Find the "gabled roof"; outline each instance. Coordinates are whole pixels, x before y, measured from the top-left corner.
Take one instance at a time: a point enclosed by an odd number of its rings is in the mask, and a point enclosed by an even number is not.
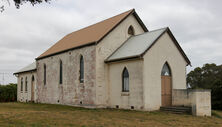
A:
[[[131,14],[133,14],[140,24],[144,30],[144,31],[148,31],[146,27],[143,23],[139,17],[136,13],[134,9],[132,9],[116,16],[110,18],[95,24],[79,30],[69,34],[59,41],[54,45],[38,57],[37,60],[43,58],[60,53],[68,50],[73,49],[80,47],[84,47],[83,46],[95,44],[99,42],[110,32],[119,24]]]
[[[138,58],[143,57],[143,56],[155,43],[165,32],[168,32],[173,41],[177,47],[189,66],[190,62],[189,60],[182,49],[179,45],[169,28],[167,27],[168,28],[164,28],[156,30],[155,30],[131,37],[112,54],[104,61],[107,62],[111,62],[123,60],[127,59]]]
[[[27,66],[14,73],[15,74],[17,74],[31,71],[35,71],[36,69],[36,62],[32,62],[34,63],[30,64]]]

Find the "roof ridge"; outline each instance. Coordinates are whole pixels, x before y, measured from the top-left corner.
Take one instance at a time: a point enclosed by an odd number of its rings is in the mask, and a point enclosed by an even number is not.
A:
[[[134,37],[146,34],[154,32],[161,30],[166,29],[166,30],[170,28],[168,27],[164,27],[162,28],[161,28],[153,30],[139,34],[132,36]]]
[[[74,48],[77,48],[85,45],[89,45],[89,43],[96,43],[100,41],[124,20],[130,15],[134,13],[135,13],[135,9],[131,9],[129,10],[124,12],[101,21],[83,28],[68,34],[61,39],[44,52],[38,57],[37,56],[36,60],[47,57],[64,52],[70,50]]]
[[[136,10],[134,9],[134,8],[127,11],[121,13],[117,15],[115,15],[113,16],[100,21],[87,26],[79,29],[70,33],[65,36],[67,36],[75,32],[77,32],[81,30],[83,30],[90,27],[100,23],[108,20],[112,18],[114,18],[128,12],[132,12]]]

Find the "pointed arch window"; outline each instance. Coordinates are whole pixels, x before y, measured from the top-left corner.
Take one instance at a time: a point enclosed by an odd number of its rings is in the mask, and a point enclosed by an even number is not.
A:
[[[23,78],[21,78],[21,91],[23,91]]]
[[[130,36],[135,35],[133,26],[129,26],[128,31],[128,33]]]
[[[161,73],[161,76],[171,76],[171,71],[168,63],[166,62],[163,66]]]
[[[27,93],[28,87],[27,89],[28,85],[27,76],[25,79],[25,90]]]
[[[33,74],[32,77],[32,82],[35,81],[35,78]]]
[[[82,55],[80,57],[80,83],[83,83],[84,81],[84,59]]]
[[[62,84],[63,82],[63,64],[61,60],[60,61],[60,72],[59,76],[60,74],[59,83]]]
[[[46,64],[44,64],[44,79],[43,82],[44,80],[44,85],[46,85]]]
[[[124,68],[123,72],[122,73],[122,92],[129,92],[129,74],[127,68]]]

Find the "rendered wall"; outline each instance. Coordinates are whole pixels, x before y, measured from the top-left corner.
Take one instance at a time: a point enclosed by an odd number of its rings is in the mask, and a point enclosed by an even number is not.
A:
[[[143,80],[144,84],[144,93],[145,109],[148,110],[157,110],[160,108],[161,104],[161,71],[163,66],[165,62],[169,62],[168,63],[171,69],[172,77],[172,88],[175,89],[186,89],[186,66],[187,64],[185,60],[173,42],[168,34],[169,33],[164,33],[154,45],[148,51],[144,56],[144,76]]]
[[[209,90],[204,90],[182,89],[174,89],[173,92],[173,105],[178,106],[191,106],[192,108],[192,114],[198,116],[211,116],[211,91]]]
[[[95,52],[96,50],[94,44],[93,46],[89,46],[62,53],[60,54],[45,58],[37,61],[37,74],[38,78],[37,82],[38,86],[38,102],[45,103],[60,104],[73,105],[90,106],[94,106],[95,104],[95,73]],[[84,83],[80,83],[79,77],[80,75],[80,55],[82,55],[84,59]],[[60,60],[62,60],[63,66],[63,82],[61,85],[59,82],[59,76]],[[46,64],[46,85],[44,85],[44,64]]]
[[[130,109],[132,105],[135,108],[133,109],[142,110],[143,108],[143,60],[133,60],[131,61],[120,62],[110,63],[109,66],[109,85],[110,103],[110,107],[115,108],[118,104],[119,108]],[[129,92],[122,92],[122,73],[125,67],[128,69],[129,75]]]
[[[31,101],[31,89],[32,77],[33,75],[35,79],[33,83],[34,83],[34,87],[35,93],[34,98],[35,96],[34,100],[36,100],[37,96],[36,98],[36,72],[24,72],[26,73],[22,73],[18,74],[17,81],[18,85],[17,83],[17,101],[22,102],[27,102]],[[27,76],[27,91],[25,91],[25,80]],[[21,78],[23,78],[23,91],[21,91]]]
[[[193,106],[192,107],[196,106],[194,107],[196,107],[194,111],[193,109],[193,114],[195,114],[197,116],[211,116],[211,92],[208,90],[196,90],[195,93],[196,99],[195,97],[195,102],[193,102]]]
[[[191,106],[192,104],[192,99],[193,93],[190,92],[186,89],[173,89],[172,92],[172,105],[177,106]]]
[[[108,65],[104,63],[104,60],[109,56],[122,44],[129,38],[128,31],[129,26],[132,25],[134,29],[134,31],[136,35],[139,34],[144,33],[144,31],[138,22],[133,15],[131,15],[128,17],[111,32],[97,45],[96,50],[96,85],[97,83],[96,90],[96,102],[98,106],[105,107],[110,102],[109,97],[108,78]]]

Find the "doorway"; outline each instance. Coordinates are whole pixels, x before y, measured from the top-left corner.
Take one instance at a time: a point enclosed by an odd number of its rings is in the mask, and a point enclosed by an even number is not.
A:
[[[172,104],[172,77],[170,68],[167,62],[163,65],[161,73],[161,100],[162,106],[171,106]]]

